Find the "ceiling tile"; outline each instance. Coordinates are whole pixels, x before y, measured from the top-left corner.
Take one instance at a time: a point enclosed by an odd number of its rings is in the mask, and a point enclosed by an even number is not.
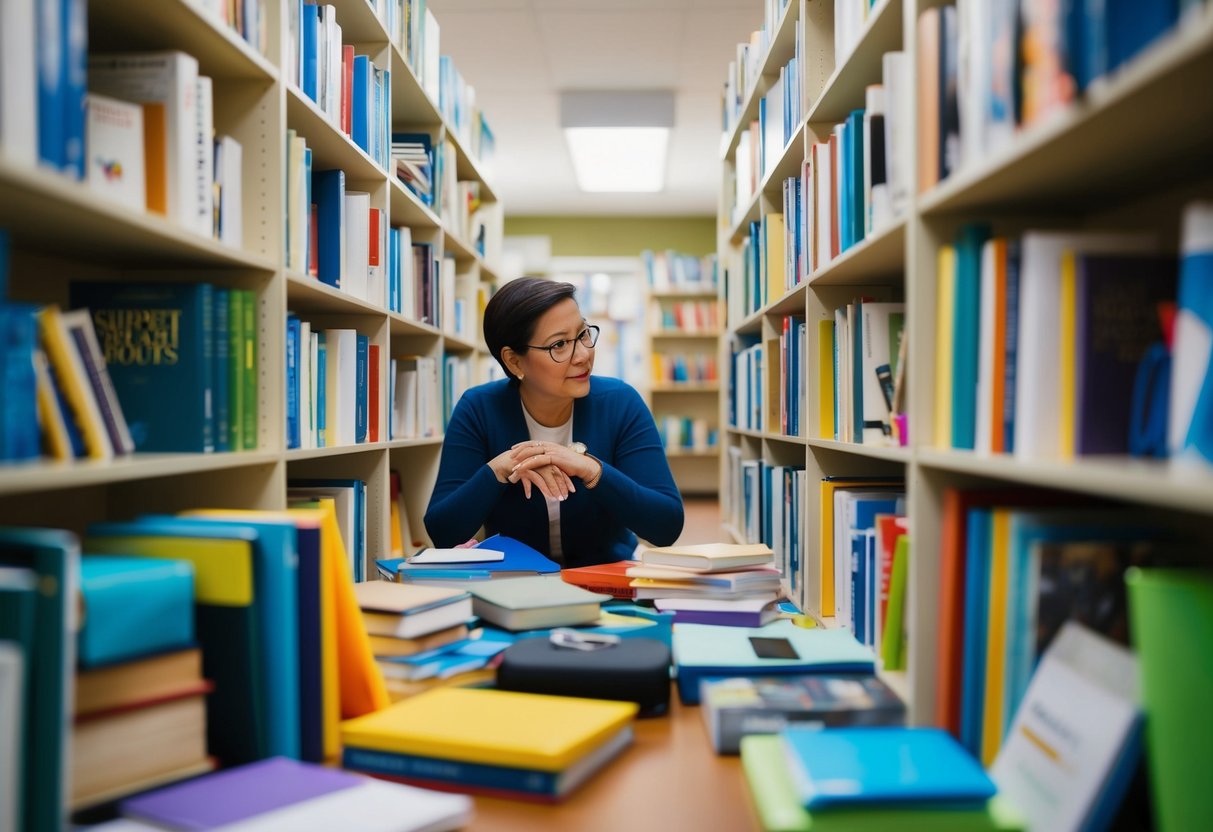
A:
[[[723,85],[729,62],[736,57],[736,44],[748,40],[749,33],[761,25],[761,9],[753,9],[748,11],[715,11],[689,15],[680,45],[679,58],[679,87],[686,89],[719,89]]]
[[[544,13],[537,15],[556,89],[587,88],[670,88],[678,81],[678,58],[685,15],[673,12],[600,12]]]
[[[550,78],[543,52],[543,43],[533,15],[529,12],[498,11],[479,13],[447,13],[440,22],[440,51],[451,56],[463,79],[480,91],[490,87],[511,89],[542,90],[550,86]]]

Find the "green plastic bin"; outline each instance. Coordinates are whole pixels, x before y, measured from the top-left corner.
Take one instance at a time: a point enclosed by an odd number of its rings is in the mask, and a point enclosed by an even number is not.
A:
[[[1162,831],[1213,830],[1213,785],[1209,772],[1209,756],[1213,747],[1213,589],[1213,575],[1209,571],[1132,568],[1127,573],[1131,637],[1140,662],[1146,723],[1146,747],[1156,822]]]

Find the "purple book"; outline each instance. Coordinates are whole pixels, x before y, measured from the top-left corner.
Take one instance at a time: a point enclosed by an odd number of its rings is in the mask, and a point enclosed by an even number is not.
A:
[[[1080,256],[1076,264],[1075,303],[1075,384],[1075,454],[1128,454],[1131,405],[1137,366],[1150,344],[1163,341],[1159,304],[1176,302],[1177,264],[1175,257],[1131,255]]]
[[[122,801],[119,809],[124,817],[156,824],[172,830],[203,830],[237,822],[310,799],[366,783],[364,777],[318,765],[304,763],[281,757],[275,757],[212,774]]]
[[[708,624],[726,626],[753,627],[761,627],[778,617],[777,611],[749,612],[704,610],[675,610],[674,615],[674,623]]]

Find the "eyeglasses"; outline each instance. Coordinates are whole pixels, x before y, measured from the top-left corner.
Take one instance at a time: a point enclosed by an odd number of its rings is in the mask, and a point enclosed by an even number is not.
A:
[[[579,333],[575,339],[560,339],[547,346],[526,345],[529,349],[545,350],[555,363],[562,363],[571,360],[577,344],[579,343],[588,350],[595,346],[600,332],[600,327],[593,325],[589,325]]]

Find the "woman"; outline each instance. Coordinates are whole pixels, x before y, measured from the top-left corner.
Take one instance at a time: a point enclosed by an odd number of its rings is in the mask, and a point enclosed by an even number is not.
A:
[[[445,435],[437,480],[424,520],[435,546],[450,547],[467,540],[481,528],[520,540],[568,567],[631,559],[639,536],[655,545],[671,545],[681,532],[684,518],[681,499],[670,472],[651,414],[635,390],[622,381],[591,376],[599,328],[586,323],[573,296],[572,284],[523,277],[505,284],[490,300],[484,314],[484,340],[508,377],[467,390],[457,403]]]

